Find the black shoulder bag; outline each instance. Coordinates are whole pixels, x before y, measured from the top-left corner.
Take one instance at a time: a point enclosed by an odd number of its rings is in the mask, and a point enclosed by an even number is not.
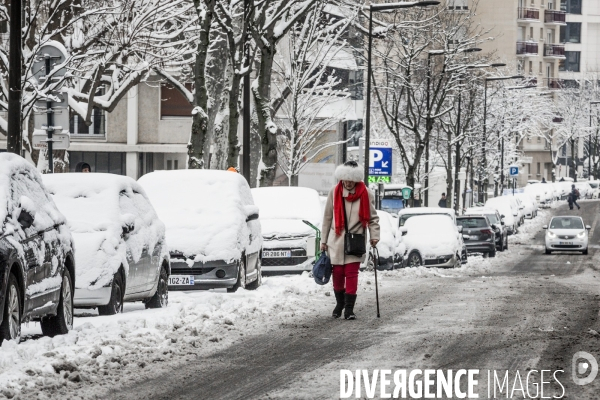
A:
[[[345,207],[345,200],[342,196],[342,204],[344,216],[345,226],[344,249],[345,255],[350,255],[354,256],[361,257],[366,253],[366,245],[365,234],[350,233],[348,229],[348,220]]]

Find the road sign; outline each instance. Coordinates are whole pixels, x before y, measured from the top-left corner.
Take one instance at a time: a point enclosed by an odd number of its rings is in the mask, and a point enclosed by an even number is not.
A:
[[[391,141],[386,139],[375,139],[370,141],[369,152],[369,176],[392,176],[392,152]]]
[[[512,177],[517,177],[519,173],[519,167],[517,166],[513,166],[509,167],[509,176]]]
[[[389,176],[369,176],[368,181],[369,184],[374,183],[391,183],[391,177]]]
[[[69,148],[70,142],[70,136],[68,132],[55,132],[50,140],[47,135],[45,131],[38,131],[32,135],[32,145],[34,149],[42,150],[48,148],[48,143],[51,139],[53,147],[53,150],[65,150]]]
[[[402,189],[402,194],[403,198],[407,200],[410,199],[412,191],[412,189],[408,187],[406,187]]]

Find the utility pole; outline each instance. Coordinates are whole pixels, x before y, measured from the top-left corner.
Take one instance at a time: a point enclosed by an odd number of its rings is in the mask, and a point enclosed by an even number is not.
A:
[[[7,134],[7,151],[13,153],[20,155],[22,150],[22,130],[21,121],[22,117],[21,100],[21,91],[22,81],[21,77],[22,71],[22,32],[21,22],[22,10],[21,0],[11,0],[10,7],[9,56],[9,84],[8,107]]]

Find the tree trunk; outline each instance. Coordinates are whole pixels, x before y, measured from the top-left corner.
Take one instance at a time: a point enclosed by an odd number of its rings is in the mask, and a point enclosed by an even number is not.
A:
[[[577,182],[577,165],[575,157],[575,139],[571,139],[571,151],[572,165],[573,175],[572,176],[575,182]]]
[[[193,169],[197,169],[204,168],[204,149],[207,138],[208,120],[208,93],[206,81],[206,65],[208,52],[211,27],[215,3],[215,0],[211,0],[206,3],[205,15],[201,23],[201,27],[200,31],[195,64],[195,109],[191,131],[191,135],[188,147],[188,168]],[[193,0],[198,13],[201,13],[200,0]]]
[[[261,49],[261,59],[259,68],[257,85],[252,87],[252,90],[255,101],[257,118],[257,131],[260,136],[262,165],[259,166],[260,180],[259,186],[263,187],[268,186],[272,186],[275,178],[277,161],[276,134],[276,128],[271,117],[270,97],[271,75],[275,51],[275,46],[271,43],[270,47],[264,46]]]
[[[297,186],[299,185],[299,176],[297,174],[290,176],[290,186],[298,187]]]
[[[231,85],[229,95],[229,103],[228,101],[229,113],[228,140],[227,161],[228,165],[237,167],[239,158],[240,146],[238,135],[238,131],[240,115],[239,109],[240,95],[241,91],[240,91],[242,76],[238,74],[234,73],[231,80]]]
[[[447,204],[447,208],[454,208],[454,202],[455,200],[453,194],[454,186],[454,180],[452,174],[452,148],[451,143],[452,137],[452,133],[449,131],[447,135],[447,179],[446,177],[447,185],[447,194],[446,199],[448,199]]]
[[[204,155],[203,160],[205,168],[216,169],[227,169],[227,161],[224,156],[222,161],[215,156],[219,151],[226,155],[226,143],[224,144],[225,149],[221,149],[224,141],[216,139],[219,132],[222,136],[228,131],[227,120],[227,104],[229,96],[228,86],[230,82],[231,69],[229,64],[228,51],[228,45],[226,40],[222,40],[224,35],[218,34],[214,36],[212,42],[216,41],[219,45],[212,45],[207,62],[207,67],[208,75],[214,78],[207,81],[207,91],[212,101],[209,105],[208,112],[208,125],[205,143],[203,150]],[[211,144],[215,145],[213,147],[215,154],[211,156],[210,152]]]

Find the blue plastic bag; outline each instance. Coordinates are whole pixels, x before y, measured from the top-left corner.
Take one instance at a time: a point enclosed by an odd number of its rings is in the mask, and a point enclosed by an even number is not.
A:
[[[320,285],[324,285],[329,282],[332,274],[332,265],[330,259],[327,255],[326,252],[322,252],[319,258],[313,267],[312,272],[315,282]]]

